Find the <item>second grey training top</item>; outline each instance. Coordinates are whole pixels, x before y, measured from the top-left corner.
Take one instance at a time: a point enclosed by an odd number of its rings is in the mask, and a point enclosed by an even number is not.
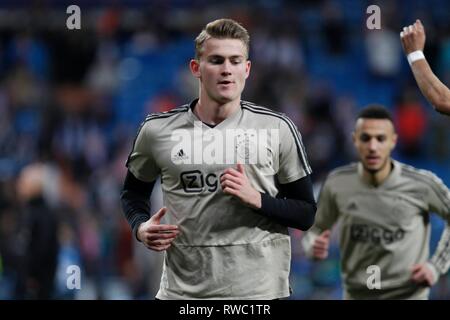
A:
[[[433,256],[429,260],[430,220],[429,213],[434,212],[438,214],[448,223],[450,219],[450,192],[440,179],[431,172],[414,168],[393,160],[393,169],[387,179],[378,187],[367,184],[362,178],[362,163],[348,165],[337,169],[330,173],[324,184],[319,198],[315,224],[302,240],[306,252],[310,255],[315,237],[325,230],[331,229],[336,222],[340,222],[339,237],[342,275],[345,291],[345,298],[352,299],[426,299],[430,289],[418,286],[411,281],[411,269],[413,265],[428,261],[435,274],[443,274],[448,270],[450,262],[450,233],[447,225],[437,249]],[[381,289],[369,289],[367,282],[373,271],[367,269],[372,265],[378,266],[380,271]]]

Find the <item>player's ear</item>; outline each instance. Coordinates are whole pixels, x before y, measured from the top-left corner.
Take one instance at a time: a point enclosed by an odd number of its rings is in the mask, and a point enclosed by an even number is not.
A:
[[[392,139],[392,149],[394,149],[397,143],[398,137],[398,135],[394,132]]]
[[[200,65],[199,60],[193,59],[191,59],[190,64],[189,64],[191,72],[196,78],[200,78],[201,74],[200,73]]]
[[[352,133],[352,140],[354,145],[356,145],[357,137],[356,138],[356,133],[354,130]]]
[[[396,131],[395,126],[392,122],[391,126],[392,124],[392,135],[391,140],[392,146],[391,150],[393,150],[395,147],[396,146],[398,137]]]
[[[248,60],[246,62],[246,74],[245,78],[246,80],[249,76],[251,67],[251,62],[252,61]]]

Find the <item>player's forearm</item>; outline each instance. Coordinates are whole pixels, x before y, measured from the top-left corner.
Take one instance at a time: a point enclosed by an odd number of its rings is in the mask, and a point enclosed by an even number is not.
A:
[[[437,247],[435,252],[432,257],[430,261],[436,269],[439,274],[445,274],[448,270],[450,266],[450,227],[448,223],[447,223]]]
[[[137,237],[137,230],[140,224],[148,220],[150,217],[149,208],[151,207],[141,197],[137,196],[131,192],[124,190],[121,194],[121,202],[123,211],[128,222],[132,230],[133,235],[139,240]]]
[[[150,203],[149,199],[154,185],[154,182],[149,183],[143,182],[137,179],[129,172],[128,172],[121,195],[121,205],[126,218],[133,231],[133,235],[139,240],[137,237],[137,231],[140,224],[146,221],[150,218]]]
[[[437,111],[446,114],[450,115],[450,91],[435,75],[432,71],[428,63],[424,58],[420,60],[416,61],[412,64],[411,68],[417,83],[421,91],[426,98],[433,106]]]
[[[269,217],[275,220],[282,225],[306,231],[313,225],[316,209],[316,204],[307,202],[302,200],[290,199],[284,199],[274,198],[266,194],[262,194],[262,206],[259,210]]]
[[[309,229],[313,225],[316,211],[317,209],[312,190],[312,184],[309,176],[292,183],[281,185],[281,194],[285,197],[281,198],[274,198],[267,194],[261,194],[261,208],[256,211],[270,218],[285,226],[299,229],[304,231]]]

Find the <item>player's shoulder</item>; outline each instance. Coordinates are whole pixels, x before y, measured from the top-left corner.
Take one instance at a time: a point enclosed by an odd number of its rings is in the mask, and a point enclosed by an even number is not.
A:
[[[161,119],[165,119],[181,115],[186,113],[189,109],[189,104],[186,104],[172,109],[168,111],[161,112],[157,112],[149,114],[144,121],[144,122],[148,122],[154,120]]]
[[[340,178],[344,178],[348,177],[355,176],[358,174],[358,164],[355,162],[342,166],[338,167],[334,169],[328,174],[327,179],[329,181],[333,181]]]
[[[263,114],[277,117],[278,116],[285,116],[285,114],[280,112],[275,111],[272,109],[268,107],[260,105],[254,103],[249,101],[241,100],[241,107],[244,109],[256,114]]]
[[[401,170],[400,174],[402,178],[414,181],[416,183],[434,184],[436,183],[441,184],[442,180],[435,174],[429,170],[417,168],[407,164],[399,162],[400,161],[395,161],[395,165],[399,166]]]
[[[292,122],[289,117],[285,114],[281,112],[275,111],[273,109],[247,101],[242,100],[241,102],[241,106],[243,110],[247,111],[250,115],[257,117],[263,117],[270,118],[270,121]]]
[[[174,108],[168,111],[152,113],[146,116],[145,120],[142,122],[141,127],[156,127],[163,126],[167,124],[167,122],[176,120],[179,117],[186,115],[189,109],[189,103],[181,106]]]

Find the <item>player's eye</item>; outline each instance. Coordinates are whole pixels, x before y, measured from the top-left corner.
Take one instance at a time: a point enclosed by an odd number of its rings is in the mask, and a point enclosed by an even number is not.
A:
[[[361,136],[360,134],[360,141],[362,142],[366,142],[370,141],[371,137],[370,136],[366,134],[362,134]]]
[[[213,64],[222,64],[224,61],[224,59],[220,57],[210,57],[208,61]]]
[[[382,135],[381,136],[377,136],[377,140],[380,142],[382,142],[386,141],[386,136]]]
[[[231,63],[235,65],[242,63],[242,59],[238,58],[234,58],[236,59],[231,59]]]

